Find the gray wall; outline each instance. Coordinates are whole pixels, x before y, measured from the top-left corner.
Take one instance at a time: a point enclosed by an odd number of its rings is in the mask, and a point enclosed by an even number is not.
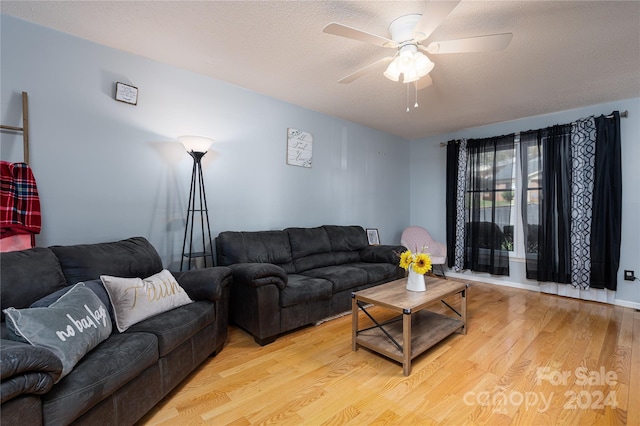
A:
[[[409,142],[398,137],[281,102],[229,84],[86,41],[3,15],[1,23],[1,120],[3,124],[21,123],[20,92],[28,91],[30,104],[31,160],[42,202],[43,229],[36,242],[41,246],[107,241],[138,235],[146,236],[159,251],[166,266],[180,259],[192,162],[176,137],[191,134],[207,136],[218,140],[202,160],[213,236],[224,230],[258,230],[329,224],[357,225],[378,228],[383,243],[397,242],[409,218],[408,166]],[[313,133],[313,168],[286,165],[286,138],[288,126]],[[113,100],[116,80],[139,87],[139,99],[137,107]],[[2,132],[2,159],[19,162],[22,158],[21,138]]]
[[[623,195],[621,257],[620,269],[618,273],[618,288],[615,298],[619,301],[640,305],[640,282],[623,281],[623,269],[636,270],[636,276],[640,276],[640,222],[638,215],[640,208],[640,97],[627,100],[594,105],[587,107],[475,128],[462,130],[453,133],[411,142],[410,172],[411,193],[418,191],[429,194],[427,198],[411,197],[410,218],[412,224],[427,227],[437,240],[445,241],[446,237],[445,229],[446,223],[445,198],[446,148],[439,146],[440,142],[463,138],[481,138],[546,127],[556,124],[568,123],[580,118],[595,115],[608,114],[615,110],[628,111],[630,117],[621,119]],[[511,261],[510,266],[510,276],[505,278],[481,274],[476,275],[496,281],[504,281],[527,288],[538,288],[538,283],[525,278],[524,262]]]

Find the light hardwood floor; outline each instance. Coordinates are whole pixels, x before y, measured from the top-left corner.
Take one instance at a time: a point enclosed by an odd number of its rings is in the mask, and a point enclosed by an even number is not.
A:
[[[468,335],[454,334],[414,360],[412,374],[405,378],[400,364],[362,348],[355,352],[351,351],[351,319],[349,315],[291,333],[264,347],[259,347],[247,333],[231,326],[227,343],[220,354],[204,363],[139,423],[151,425],[247,425],[273,423],[286,425],[453,424],[519,425],[640,424],[640,312],[633,309],[577,300],[488,284],[472,283],[468,291]],[[445,312],[443,305],[438,303],[433,310]],[[385,316],[385,311],[373,308],[378,315]]]

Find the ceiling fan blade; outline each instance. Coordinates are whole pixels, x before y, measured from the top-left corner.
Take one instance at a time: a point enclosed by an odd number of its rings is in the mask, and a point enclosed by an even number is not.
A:
[[[392,61],[394,57],[385,57],[364,67],[345,77],[339,80],[338,83],[345,84],[350,83],[355,80],[374,70],[384,63],[388,63]]]
[[[415,82],[417,89],[417,90],[421,90],[433,84],[433,80],[429,74],[427,74]]]
[[[505,33],[503,34],[498,34],[461,39],[444,41],[433,42],[425,47],[418,46],[423,50],[431,54],[444,54],[457,53],[480,52],[500,51],[504,49],[510,44],[513,34],[511,33]]]
[[[323,29],[323,33],[331,34],[364,42],[367,43],[382,47],[397,47],[397,43],[387,38],[373,34],[337,23],[333,22],[326,25]]]
[[[422,14],[422,17],[413,30],[413,38],[418,41],[426,40],[432,33],[444,20],[460,2],[460,0],[456,1],[431,1],[427,4],[426,8]]]

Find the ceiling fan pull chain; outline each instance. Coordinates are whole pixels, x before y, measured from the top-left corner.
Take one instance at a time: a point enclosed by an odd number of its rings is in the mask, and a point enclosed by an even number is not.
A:
[[[406,111],[408,114],[410,110],[409,107],[409,84],[406,84],[407,89],[406,98]]]
[[[417,82],[418,81],[414,82],[415,92],[415,101],[414,108],[418,108],[419,107],[418,102],[418,93]]]

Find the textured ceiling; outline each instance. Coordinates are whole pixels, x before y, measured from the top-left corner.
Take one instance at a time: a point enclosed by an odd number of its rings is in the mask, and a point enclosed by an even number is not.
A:
[[[105,45],[187,69],[297,105],[371,127],[409,139],[416,139],[466,128],[600,103],[640,96],[640,1],[462,1],[430,37],[429,42],[505,32],[513,32],[513,40],[507,49],[499,52],[455,54],[430,56],[436,66],[431,73],[433,84],[418,93],[419,108],[406,112],[407,100],[413,106],[415,91],[407,91],[406,85],[389,81],[382,74],[385,66],[349,84],[338,84],[337,80],[395,51],[323,33],[322,29],[328,22],[337,22],[389,38],[388,24],[401,15],[422,12],[427,2],[420,1],[34,1],[1,1],[1,12]]]

